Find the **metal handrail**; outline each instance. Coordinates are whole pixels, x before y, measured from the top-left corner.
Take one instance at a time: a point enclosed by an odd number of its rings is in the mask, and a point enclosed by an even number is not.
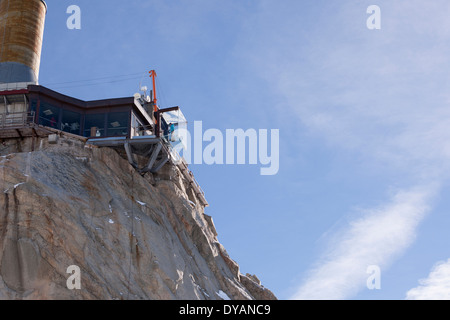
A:
[[[146,133],[149,131],[152,132],[154,128],[153,127],[152,125],[140,125],[136,126],[132,126],[132,128],[135,132]],[[144,136],[148,134],[146,134],[141,135]],[[141,136],[140,134],[139,136]]]
[[[4,129],[17,127],[21,127],[26,126],[34,122],[35,114],[34,112],[11,112],[9,113],[4,113],[0,114],[0,129]]]

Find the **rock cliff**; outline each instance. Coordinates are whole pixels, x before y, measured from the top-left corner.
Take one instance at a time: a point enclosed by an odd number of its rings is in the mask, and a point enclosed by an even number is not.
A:
[[[168,164],[159,172],[142,176],[113,149],[92,147],[76,137],[60,136],[56,144],[50,144],[47,138],[35,139],[29,138],[0,141],[0,223],[0,299],[257,299],[277,299],[271,291],[263,287],[256,276],[241,274],[237,263],[230,258],[225,249],[217,240],[217,234],[211,217],[204,214],[203,208],[176,166]],[[80,289],[68,289],[68,266],[79,266]]]

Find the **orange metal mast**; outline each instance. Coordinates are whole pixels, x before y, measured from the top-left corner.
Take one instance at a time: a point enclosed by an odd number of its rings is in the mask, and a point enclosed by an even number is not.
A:
[[[156,89],[156,77],[157,75],[155,70],[151,70],[150,72],[149,70],[150,77],[152,78],[153,88],[153,96],[154,108],[154,112],[157,112],[158,110],[157,104]]]
[[[152,78],[153,88],[153,99],[154,109],[153,116],[155,120],[155,134],[158,138],[160,135],[160,129],[161,131],[160,122],[159,116],[160,117],[159,109],[157,105],[156,88],[156,77],[157,75],[155,70],[151,70],[150,72],[149,70],[150,77]]]

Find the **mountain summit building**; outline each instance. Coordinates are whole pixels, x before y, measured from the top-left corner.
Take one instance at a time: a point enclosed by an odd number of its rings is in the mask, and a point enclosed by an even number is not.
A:
[[[59,135],[66,134],[73,135],[85,140],[87,144],[114,148],[128,160],[141,174],[157,172],[168,162],[178,166],[189,181],[203,205],[208,206],[203,192],[187,168],[187,164],[174,148],[175,144],[184,143],[181,136],[173,140],[173,130],[186,127],[186,121],[179,107],[160,109],[157,104],[155,80],[157,73],[153,70],[149,72],[153,80],[153,89],[149,95],[137,93],[132,97],[85,101],[67,96],[40,85],[38,81],[45,17],[48,8],[43,0],[0,0],[0,139],[8,139],[30,137],[36,138],[51,137],[52,141]]]

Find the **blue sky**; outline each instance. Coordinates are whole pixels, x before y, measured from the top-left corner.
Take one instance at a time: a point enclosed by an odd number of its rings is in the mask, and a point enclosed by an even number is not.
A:
[[[125,1],[49,0],[39,83],[63,93],[85,100],[131,96],[138,90],[139,82],[149,85],[146,73],[153,68],[157,71],[161,107],[180,106],[189,122],[203,121],[203,129],[280,129],[280,170],[276,176],[260,176],[258,165],[190,165],[205,193],[210,205],[206,212],[213,217],[219,233],[219,240],[240,266],[242,273],[254,273],[281,299],[395,299],[437,297],[450,298],[449,203],[450,117],[449,64],[450,48],[450,4],[445,0],[352,1],[196,0],[185,1],[137,0]],[[66,26],[68,5],[78,5],[81,9],[81,30],[69,30]],[[381,7],[381,30],[369,30],[366,25],[368,5]],[[381,290],[368,290],[366,268],[377,264],[381,271]]]

